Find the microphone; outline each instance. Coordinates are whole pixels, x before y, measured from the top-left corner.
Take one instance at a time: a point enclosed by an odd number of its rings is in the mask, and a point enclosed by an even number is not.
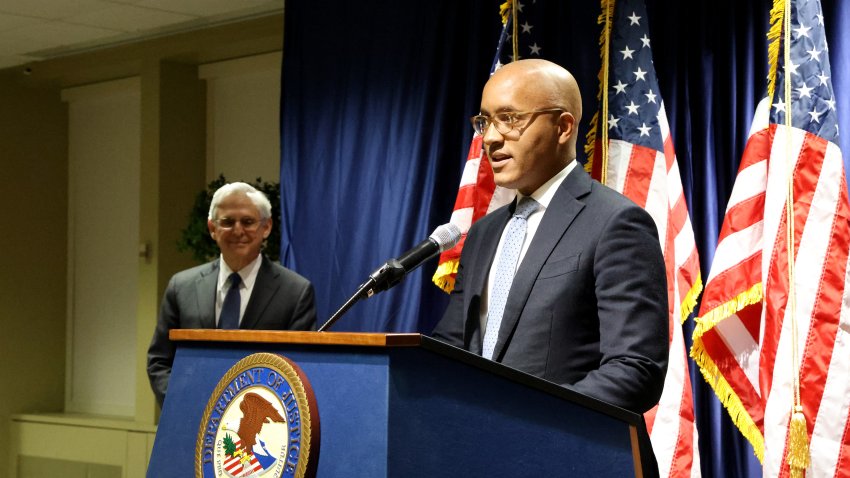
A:
[[[437,227],[428,238],[396,258],[389,260],[369,275],[369,277],[337,312],[324,324],[317,330],[320,332],[325,330],[335,322],[355,303],[365,297],[371,297],[398,284],[406,275],[434,256],[453,247],[459,242],[461,235],[460,229],[453,224],[448,223]]]
[[[410,272],[432,257],[455,246],[459,241],[461,233],[458,227],[451,223],[447,223],[436,228],[434,232],[428,238],[395,259],[391,259],[371,274],[367,283],[371,283],[371,287],[367,289],[366,293],[368,297],[388,289],[396,285]]]

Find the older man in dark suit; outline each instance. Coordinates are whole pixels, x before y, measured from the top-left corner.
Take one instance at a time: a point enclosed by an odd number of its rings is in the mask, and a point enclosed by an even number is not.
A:
[[[315,330],[316,318],[313,287],[307,279],[261,255],[262,244],[272,230],[271,204],[263,193],[244,183],[232,183],[221,187],[213,196],[208,217],[208,230],[221,251],[221,257],[213,262],[177,273],[171,279],[165,292],[157,325],[148,352],[148,373],[152,388],[160,405],[164,401],[175,352],[174,344],[168,338],[169,330],[176,328],[211,328],[287,330]]]
[[[668,334],[668,306],[664,263],[655,225],[648,213],[620,194],[592,180],[576,161],[577,126],[581,116],[581,99],[577,83],[568,71],[545,60],[522,60],[504,66],[491,77],[483,90],[480,114],[472,118],[473,126],[482,137],[498,185],[518,190],[518,197],[512,204],[490,213],[471,227],[464,246],[456,282],[446,313],[433,332],[436,338],[639,414],[651,409],[660,398],[667,366]],[[645,440],[644,452],[652,455]]]

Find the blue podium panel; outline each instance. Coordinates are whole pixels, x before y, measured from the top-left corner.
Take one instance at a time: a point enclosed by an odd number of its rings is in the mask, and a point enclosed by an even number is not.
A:
[[[504,477],[614,477],[635,476],[628,425],[617,419],[505,378],[483,373],[480,369],[436,355],[422,361],[422,350],[396,349],[391,355],[389,450],[389,477],[473,476]]]
[[[267,352],[280,354],[293,361],[304,371],[315,393],[322,431],[319,457],[318,476],[352,476],[375,477],[388,476],[386,463],[388,397],[387,392],[389,356],[366,349],[359,349],[342,352],[324,349],[320,352],[307,350],[297,345],[253,347],[205,344],[186,344],[178,348],[148,471],[148,477],[194,477],[195,448],[204,409],[221,377],[239,360],[255,352]]]
[[[430,339],[416,336],[420,346],[359,346],[354,343],[327,343],[334,333],[301,333],[301,343],[220,341],[210,340],[180,341],[148,471],[148,477],[186,477],[195,476],[195,450],[204,410],[219,381],[236,362],[253,353],[264,352],[280,354],[299,366],[313,389],[319,416],[320,440],[317,476],[322,477],[549,476],[625,477],[635,475],[632,435],[641,417]],[[286,332],[267,333],[286,341]],[[220,330],[204,333],[216,337],[224,336]],[[254,337],[229,331],[230,337]],[[303,343],[304,337],[315,338],[316,343]]]

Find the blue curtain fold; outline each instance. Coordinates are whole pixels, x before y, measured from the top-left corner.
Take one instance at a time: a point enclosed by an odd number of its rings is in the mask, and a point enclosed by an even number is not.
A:
[[[467,118],[477,112],[480,94],[492,61],[500,29],[498,10],[501,0],[434,0],[427,2],[316,0],[286,1],[281,103],[281,143],[282,263],[311,279],[315,287],[320,322],[328,318],[380,264],[420,242],[438,225],[449,220],[472,131]],[[689,3],[647,0],[653,54],[700,254],[703,278],[707,277],[728,198],[732,188],[756,103],[765,94],[767,66],[765,33],[768,27],[769,0],[742,2],[735,0]],[[584,119],[579,131],[582,139],[595,108],[599,65],[598,1],[537,0],[535,28],[541,28],[544,57],[563,65],[575,75],[583,92]],[[437,262],[433,260],[411,274],[398,287],[355,305],[332,330],[430,332],[444,310],[448,297],[429,282]],[[697,370],[691,363],[703,477],[755,477],[761,474],[757,459]],[[850,2],[823,0],[840,131],[850,132],[850,51],[850,35],[841,26],[850,24]],[[850,157],[850,133],[840,137],[846,168]],[[685,337],[691,338],[691,321],[685,324]]]

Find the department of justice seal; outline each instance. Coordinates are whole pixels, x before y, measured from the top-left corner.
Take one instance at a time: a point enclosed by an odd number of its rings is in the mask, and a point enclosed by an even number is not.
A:
[[[206,406],[196,441],[195,470],[196,478],[285,478],[314,477],[319,453],[319,418],[313,391],[303,371],[294,363],[278,354],[257,353],[244,358],[231,367],[218,383]]]

